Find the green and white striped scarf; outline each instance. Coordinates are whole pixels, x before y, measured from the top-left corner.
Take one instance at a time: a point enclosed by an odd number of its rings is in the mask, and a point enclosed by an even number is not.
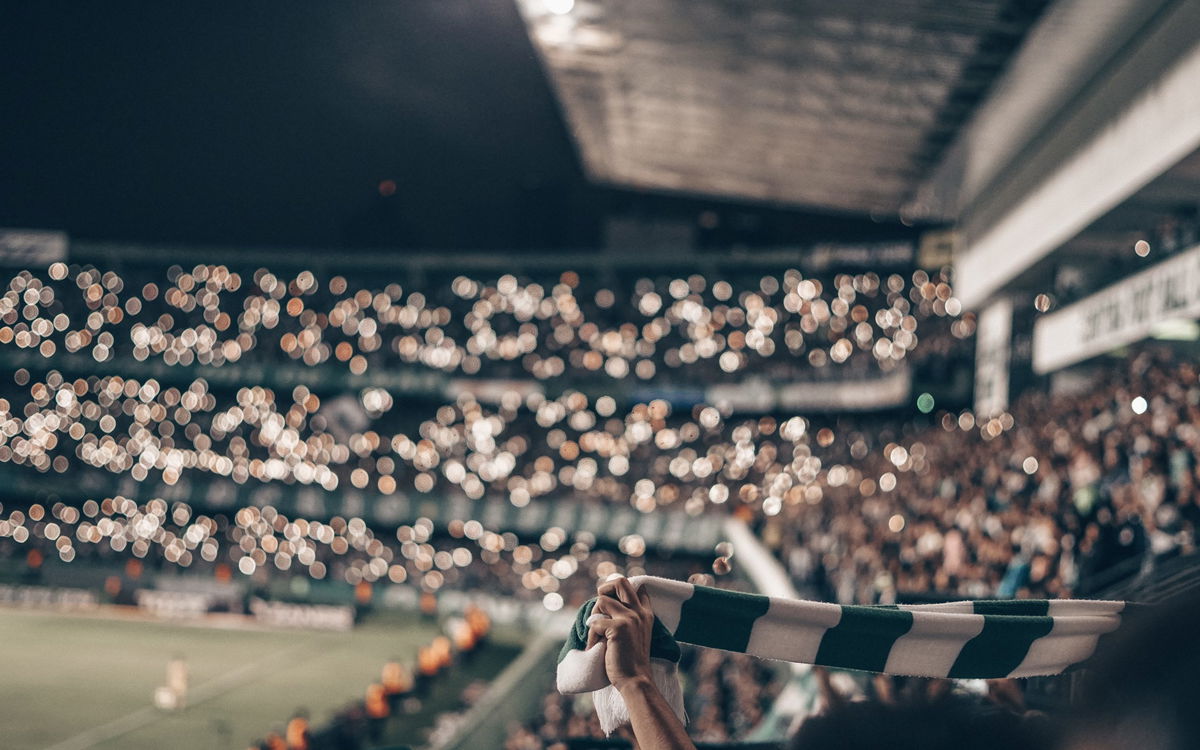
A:
[[[771,659],[845,669],[925,677],[980,678],[1026,677],[1058,674],[1092,656],[1100,636],[1118,629],[1125,603],[1114,601],[1070,600],[990,600],[921,605],[856,606],[787,599],[735,592],[648,576],[631,577],[634,587],[648,586],[656,623],[650,651],[655,680],[682,720],[685,716],[675,668],[681,655],[676,641]],[[562,694],[593,693],[604,731],[610,732],[629,718],[619,694],[610,686],[604,669],[604,641],[587,650],[588,629],[593,617],[594,598],[580,609],[558,660],[557,687]]]

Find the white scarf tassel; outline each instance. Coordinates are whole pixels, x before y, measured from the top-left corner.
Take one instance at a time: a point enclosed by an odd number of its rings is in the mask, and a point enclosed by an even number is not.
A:
[[[652,681],[682,723],[687,724],[687,716],[683,698],[682,688],[676,664],[668,660],[651,659]],[[592,693],[592,699],[602,729],[606,736],[611,735],[614,730],[630,721],[628,708],[619,691],[612,684]]]

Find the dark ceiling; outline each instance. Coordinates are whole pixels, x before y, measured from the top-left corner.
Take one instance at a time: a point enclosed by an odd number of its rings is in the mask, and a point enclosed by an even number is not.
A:
[[[4,111],[0,152],[0,225],[65,228],[74,236],[111,239],[314,246],[371,245],[442,247],[498,247],[519,244],[572,244],[572,223],[554,217],[580,209],[586,182],[512,0],[390,0],[386,2],[122,3],[8,3],[0,47],[0,106]]]
[[[154,243],[361,248],[547,249],[602,246],[604,219],[614,215],[664,216],[697,224],[701,245],[774,245],[818,238],[865,238],[905,231],[893,217],[868,220],[868,200],[813,200],[799,192],[713,187],[728,167],[714,157],[707,175],[690,169],[667,181],[585,171],[515,0],[280,1],[202,5],[154,2],[7,4],[0,42],[0,226],[63,229],[76,238]],[[861,182],[879,183],[885,164],[900,159],[906,180],[925,164],[975,103],[954,89],[965,81],[978,98],[1030,21],[1006,18],[1011,2],[970,0],[971,13],[929,12],[934,22],[956,28],[957,52],[932,55],[918,66],[938,74],[938,91],[927,80],[910,92],[925,104],[920,127],[906,129],[879,116],[879,137],[896,138],[897,157],[874,155],[855,130],[838,135],[857,153],[835,169]],[[762,120],[772,131],[747,120],[740,157],[790,126],[777,109],[762,108]],[[866,117],[909,93],[830,88]],[[664,133],[696,106],[668,96],[656,104],[631,95],[630,102],[659,106]],[[803,56],[746,49],[745,73],[801,61]],[[962,34],[1002,33],[981,58]],[[788,26],[787,3],[775,2],[764,23]],[[846,63],[878,65],[871,46]],[[942,6],[929,0],[907,0],[888,14],[911,12],[913,3]],[[881,34],[877,24],[848,28],[855,34]],[[817,185],[823,172],[812,167],[803,181]],[[702,31],[712,8],[695,18],[695,31]],[[844,153],[828,145],[825,160],[839,161]],[[855,0],[858,15],[868,19],[874,11]],[[623,159],[640,159],[635,140]],[[810,1],[793,6],[809,13],[819,5]],[[825,40],[826,51],[836,56],[837,40]],[[916,35],[923,46],[942,37]],[[1044,5],[1044,0],[1025,0],[1019,7]],[[717,39],[741,38],[736,28]],[[585,153],[596,146],[581,138]]]

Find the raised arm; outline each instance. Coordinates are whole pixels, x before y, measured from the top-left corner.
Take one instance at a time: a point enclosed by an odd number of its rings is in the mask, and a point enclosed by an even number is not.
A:
[[[696,750],[686,730],[653,682],[650,661],[650,647],[654,616],[650,606],[650,596],[644,587],[636,590],[626,578],[620,578],[602,584],[598,590],[599,596],[594,611],[606,617],[591,624],[589,631],[589,647],[603,638],[607,641],[605,664],[608,680],[619,691],[627,706],[636,743],[640,750]]]

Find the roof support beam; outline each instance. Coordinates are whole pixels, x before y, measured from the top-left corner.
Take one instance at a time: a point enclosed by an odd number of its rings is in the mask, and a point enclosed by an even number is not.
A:
[[[987,98],[946,151],[927,179],[916,189],[904,209],[908,214],[931,220],[955,220],[969,212],[972,206],[986,195],[1024,148],[1036,139],[1102,69],[1114,53],[1145,28],[1149,21],[1177,0],[1107,0],[1102,4],[1091,0],[1057,0],[1034,27]]]
[[[956,267],[956,290],[966,307],[978,307],[997,290],[1163,172],[1200,147],[1200,42],[1194,31],[1200,27],[1200,0],[1179,0],[1155,21],[1154,27],[1105,72],[1102,82],[1083,94],[1050,134],[1023,154],[1025,158],[1010,168],[1016,173],[1004,190],[996,191],[996,200],[1009,205],[999,212],[990,211],[983,201],[976,205],[965,223],[966,245]],[[1143,80],[1147,71],[1159,71],[1153,80]],[[1051,156],[1064,152],[1070,154],[1057,160]]]

